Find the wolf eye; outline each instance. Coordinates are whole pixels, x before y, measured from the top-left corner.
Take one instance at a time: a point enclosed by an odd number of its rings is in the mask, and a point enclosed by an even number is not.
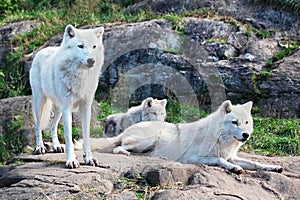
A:
[[[93,48],[94,50],[96,47],[96,45],[94,45]]]
[[[83,45],[79,44],[78,47],[79,48],[83,49]]]
[[[232,120],[232,124],[238,125],[238,121],[236,120]]]

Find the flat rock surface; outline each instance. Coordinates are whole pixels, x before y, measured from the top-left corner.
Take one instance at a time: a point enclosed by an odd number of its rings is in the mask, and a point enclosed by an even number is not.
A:
[[[6,166],[0,167],[0,199],[138,199],[135,192],[132,188],[128,189],[127,183],[120,181],[125,177],[135,184],[137,184],[137,188],[149,188],[144,191],[136,191],[143,193],[145,198],[154,199],[270,199],[299,199],[300,195],[300,157],[266,157],[241,153],[241,157],[265,163],[282,165],[285,168],[283,173],[247,171],[240,175],[233,174],[218,167],[201,166],[182,164],[164,159],[137,155],[129,156],[98,153],[93,154],[101,163],[102,167],[90,167],[83,164],[82,152],[78,151],[76,153],[81,164],[80,168],[74,169],[69,169],[65,168],[65,154],[58,154],[50,153],[43,155],[34,155],[28,154],[15,157],[19,164],[11,164]],[[142,180],[138,183],[137,179]]]

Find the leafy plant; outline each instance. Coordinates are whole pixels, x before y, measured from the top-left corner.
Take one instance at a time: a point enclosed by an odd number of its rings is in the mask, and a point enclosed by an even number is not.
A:
[[[167,53],[171,53],[179,55],[183,53],[182,50],[170,49],[167,48],[163,50],[165,51],[163,52]]]
[[[290,45],[289,47],[285,48],[277,53],[273,56],[272,61],[275,62],[289,56],[293,53],[294,53],[295,50],[299,48],[299,45]]]
[[[261,39],[264,39],[270,37],[270,36],[269,32],[265,31],[260,31],[256,29],[252,29],[252,30],[257,37]]]
[[[226,43],[226,39],[208,39],[207,38],[206,43]]]
[[[268,60],[266,63],[266,67],[269,68],[271,68],[272,64],[273,64],[272,60]]]
[[[165,15],[164,18],[170,21],[171,21],[172,25],[172,29],[176,31],[180,34],[184,34],[184,22],[182,18],[182,17],[179,16],[175,14],[167,14],[169,15]]]
[[[16,11],[18,8],[20,1],[18,0],[1,0],[0,5],[0,17],[5,14],[9,14]]]
[[[267,79],[267,78],[272,76],[272,72],[268,71],[261,71],[258,76],[257,78],[261,80],[263,80]]]

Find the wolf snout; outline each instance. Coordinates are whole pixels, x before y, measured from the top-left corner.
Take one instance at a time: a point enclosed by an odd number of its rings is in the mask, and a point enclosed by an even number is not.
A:
[[[95,59],[93,58],[89,58],[87,59],[87,63],[89,66],[93,66],[95,62]]]

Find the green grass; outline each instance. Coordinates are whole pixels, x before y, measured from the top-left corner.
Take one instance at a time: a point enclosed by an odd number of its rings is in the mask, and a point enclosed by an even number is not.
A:
[[[285,156],[289,155],[296,156],[300,156],[300,119],[294,118],[296,119],[283,119],[265,118],[254,116],[254,132],[251,137],[249,141],[242,147],[242,150],[248,152],[256,154],[267,155],[274,155]]]

